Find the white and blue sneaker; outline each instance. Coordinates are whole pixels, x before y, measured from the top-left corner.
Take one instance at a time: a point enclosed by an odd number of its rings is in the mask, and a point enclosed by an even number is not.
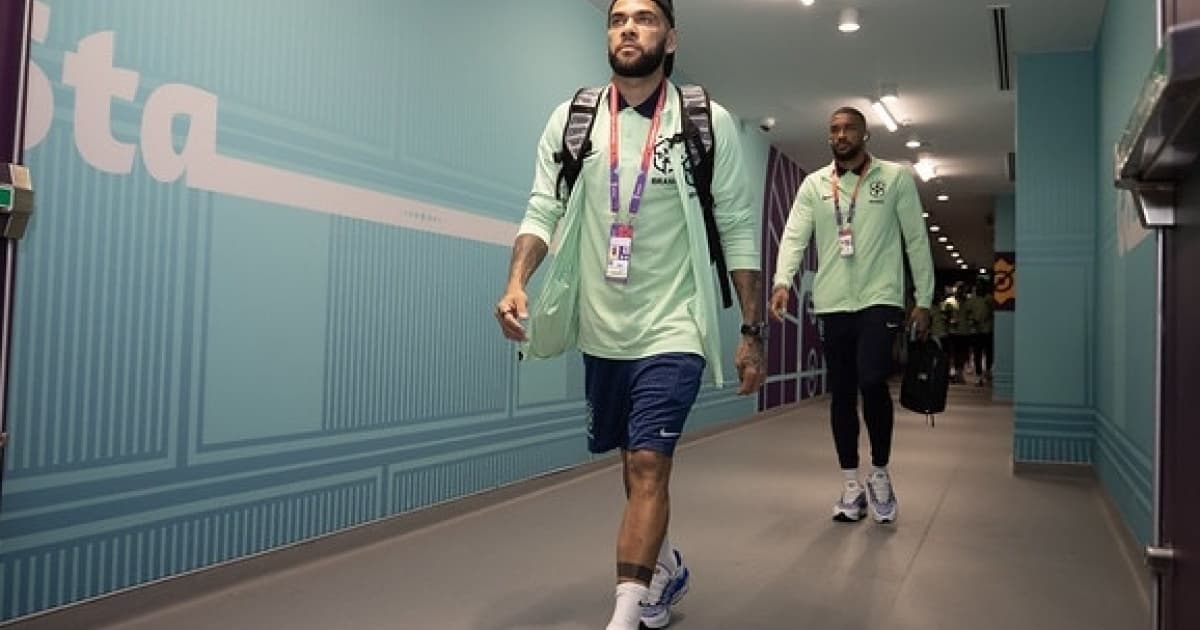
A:
[[[687,567],[683,564],[681,555],[678,550],[672,549],[676,562],[676,568],[673,572],[661,562],[657,564],[649,589],[648,602],[641,603],[641,621],[648,628],[655,630],[668,627],[671,617],[671,607],[679,602],[688,591],[690,573]]]
[[[833,520],[840,522],[857,522],[865,516],[867,509],[867,498],[862,486],[857,480],[846,480],[840,499],[833,505]]]
[[[888,473],[884,471],[871,472],[867,482],[868,496],[871,511],[875,522],[883,524],[892,523],[896,520],[897,512],[897,500]]]

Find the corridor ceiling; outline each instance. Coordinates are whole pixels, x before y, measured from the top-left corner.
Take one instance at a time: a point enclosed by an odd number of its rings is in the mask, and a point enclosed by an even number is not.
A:
[[[1093,48],[1104,11],[1104,0],[849,0],[817,0],[809,7],[796,0],[675,0],[680,41],[677,69],[688,80],[706,85],[717,100],[757,129],[757,121],[769,116],[777,120],[767,139],[807,170],[816,170],[831,159],[826,142],[829,114],[840,105],[853,105],[866,113],[872,132],[871,151],[882,158],[910,162],[925,153],[938,164],[938,180],[920,184],[924,206],[973,268],[991,267],[993,238],[991,224],[995,195],[1014,191],[1008,176],[1008,153],[1015,150],[1015,93],[1020,53],[1085,50]],[[888,83],[896,86],[900,98],[894,109],[905,126],[889,134],[869,104]],[[1003,5],[1012,90],[1000,90],[995,6]],[[838,31],[839,16],[846,7],[858,9],[862,29],[849,35]],[[939,268],[953,268],[953,260],[944,248],[935,244],[935,262]],[[927,145],[915,151],[904,145],[913,136]],[[604,12],[610,0],[590,0]],[[949,202],[936,202],[937,193],[949,194]]]

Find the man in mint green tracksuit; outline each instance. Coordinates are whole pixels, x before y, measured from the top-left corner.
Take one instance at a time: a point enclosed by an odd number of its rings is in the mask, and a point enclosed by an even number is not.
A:
[[[666,537],[669,511],[668,487],[674,451],[705,371],[719,385],[724,382],[716,291],[713,281],[704,218],[678,136],[685,116],[676,88],[668,79],[677,41],[670,0],[614,0],[608,14],[608,41],[612,80],[599,102],[590,138],[594,154],[586,160],[565,204],[557,194],[561,162],[554,157],[562,145],[571,102],[559,106],[550,117],[539,144],[533,190],[514,248],[508,281],[494,313],[506,338],[523,343],[526,357],[552,357],[573,344],[584,354],[586,395],[590,411],[588,446],[593,453],[621,449],[627,501],[618,534],[616,603],[607,630],[636,630],[641,622],[655,629],[668,625],[672,606],[687,589],[690,572]],[[755,394],[765,378],[758,230],[740,155],[738,126],[728,112],[711,102],[714,155],[712,186],[715,221],[743,316],[742,338],[734,361],[743,394]],[[540,264],[561,222],[560,241],[537,300],[527,309],[526,283]]]
[[[815,236],[819,264],[812,297],[819,318],[831,395],[831,424],[837,454],[845,479],[840,496],[833,509],[834,520],[845,522],[859,521],[869,509],[877,523],[893,523],[897,515],[897,502],[888,470],[894,421],[892,400],[887,380],[891,373],[894,336],[905,326],[904,269],[903,255],[907,253],[915,287],[915,304],[909,320],[923,337],[928,333],[934,278],[932,259],[915,181],[904,166],[870,156],[865,147],[869,137],[865,117],[856,108],[844,107],[835,111],[830,121],[829,142],[835,161],[808,176],[801,184],[780,241],[770,309],[778,319],[787,308],[793,280],[810,239]],[[873,467],[864,489],[860,482],[858,444],[859,431],[858,394],[862,393],[863,415],[870,440]]]

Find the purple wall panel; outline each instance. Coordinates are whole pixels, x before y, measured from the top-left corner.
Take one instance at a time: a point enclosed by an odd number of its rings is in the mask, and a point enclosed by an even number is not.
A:
[[[817,395],[824,391],[824,362],[815,318],[812,314],[810,286],[818,264],[815,249],[810,243],[798,277],[794,281],[793,294],[787,319],[783,324],[771,320],[767,353],[768,370],[772,382],[759,396],[760,409],[765,410]],[[767,277],[764,300],[769,300],[771,281],[779,248],[778,243],[800,184],[807,173],[795,163],[772,146],[768,162],[762,240],[763,264]]]

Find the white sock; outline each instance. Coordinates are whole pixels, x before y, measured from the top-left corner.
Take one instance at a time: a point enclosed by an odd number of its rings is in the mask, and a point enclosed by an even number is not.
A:
[[[640,623],[640,602],[648,595],[648,587],[635,582],[622,582],[616,586],[616,602],[612,618],[605,630],[638,630]]]
[[[678,568],[674,549],[669,540],[665,535],[659,553],[657,563],[664,566],[668,572],[673,574]]]
[[[858,469],[843,469],[842,471],[846,482],[847,481],[858,481]]]
[[[883,473],[881,474],[888,475],[887,467],[872,466],[872,474],[878,474]]]

